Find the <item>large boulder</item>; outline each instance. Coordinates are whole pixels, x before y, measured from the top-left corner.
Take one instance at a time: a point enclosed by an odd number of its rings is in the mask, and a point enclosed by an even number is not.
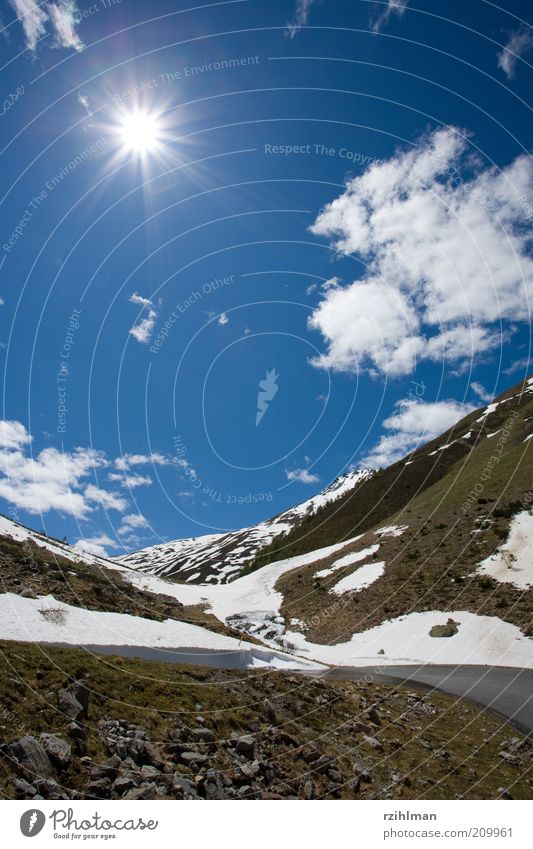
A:
[[[52,765],[49,757],[42,743],[34,737],[30,736],[24,736],[10,745],[8,751],[10,756],[20,768],[24,775],[31,780],[35,778],[49,778],[52,774]]]
[[[71,759],[71,747],[68,742],[52,734],[42,733],[40,737],[41,742],[52,763],[62,769],[67,767]]]
[[[75,720],[83,714],[84,710],[83,706],[72,692],[66,689],[61,689],[58,693],[58,706],[61,713],[73,720]]]

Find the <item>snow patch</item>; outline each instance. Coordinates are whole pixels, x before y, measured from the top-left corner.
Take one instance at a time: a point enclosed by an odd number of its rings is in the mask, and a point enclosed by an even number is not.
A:
[[[527,589],[533,586],[533,513],[524,510],[513,517],[510,525],[508,539],[496,552],[481,563],[477,571],[487,575],[502,583],[510,583],[522,589]]]

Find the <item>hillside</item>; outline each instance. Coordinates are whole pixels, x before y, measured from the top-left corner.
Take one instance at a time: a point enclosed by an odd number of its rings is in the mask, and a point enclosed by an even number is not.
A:
[[[3,670],[0,679],[3,733],[0,748],[0,791],[5,798],[38,799],[337,799],[469,799],[530,798],[532,743],[498,718],[436,693],[422,695],[412,688],[361,682],[354,683],[273,673],[234,672],[110,657],[107,662],[85,651],[48,648],[46,652],[28,643],[0,643]]]
[[[371,476],[371,471],[357,470],[339,477],[321,492],[304,502],[257,525],[222,534],[213,534],[187,539],[180,539],[150,547],[114,558],[115,562],[129,568],[174,580],[195,584],[208,583],[212,584],[225,583],[238,577],[244,563],[254,557],[260,549],[300,526],[305,520],[314,515],[326,505],[335,501],[358,487]]]

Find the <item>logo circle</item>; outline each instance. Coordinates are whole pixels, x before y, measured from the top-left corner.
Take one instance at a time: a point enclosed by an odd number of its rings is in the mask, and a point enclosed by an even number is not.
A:
[[[22,814],[20,821],[20,829],[23,835],[27,837],[33,837],[39,834],[42,830],[46,822],[46,817],[44,813],[37,809],[31,809]]]

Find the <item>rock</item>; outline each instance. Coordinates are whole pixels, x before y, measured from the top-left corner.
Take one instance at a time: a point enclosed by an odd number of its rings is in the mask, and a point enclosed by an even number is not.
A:
[[[132,789],[136,784],[134,778],[130,775],[124,775],[118,777],[114,782],[111,789],[118,795],[122,795]]]
[[[310,800],[315,797],[315,791],[313,782],[311,780],[307,780],[304,784],[303,791],[303,795],[305,799]]]
[[[164,765],[164,760],[161,754],[154,744],[153,744],[145,740],[144,745],[144,749],[143,756],[146,761],[153,766],[159,769],[162,769]]]
[[[510,765],[516,766],[520,764],[519,758],[509,753],[504,751],[500,751],[499,756],[506,761]]]
[[[60,689],[57,696],[58,700],[58,706],[61,713],[74,720],[78,718],[82,714],[84,710],[83,706],[69,690]]]
[[[20,594],[21,598],[29,598],[34,599],[37,597],[34,591],[30,588],[24,588]]]
[[[70,744],[66,741],[52,734],[45,733],[41,733],[40,739],[45,750],[53,764],[62,769],[66,768],[70,762],[72,754]]]
[[[336,769],[330,768],[327,773],[328,777],[333,781],[338,783],[342,781],[342,774]]]
[[[382,655],[386,654],[385,653],[384,649],[379,649],[381,650],[378,650],[377,654]]]
[[[203,742],[207,744],[211,744],[215,742],[215,736],[213,732],[209,729],[201,727],[192,729],[190,733],[193,739],[198,742]]]
[[[83,717],[88,719],[90,692],[87,686],[83,682],[76,680],[69,689],[70,689],[76,699],[82,706]]]
[[[143,783],[138,787],[131,790],[122,797],[124,799],[142,799],[146,800],[157,799],[159,794],[155,783],[151,782],[152,783]]]
[[[381,718],[379,713],[376,707],[372,706],[368,711],[367,714],[370,720],[376,725],[381,725]]]
[[[363,741],[370,746],[375,750],[383,750],[383,744],[377,738],[370,736],[366,734],[363,734]]]
[[[255,741],[253,737],[249,735],[245,735],[237,739],[234,745],[237,752],[239,754],[250,759],[253,759],[255,754]]]
[[[195,764],[198,766],[204,765],[208,760],[208,756],[200,754],[197,752],[189,751],[182,753],[180,757],[183,762],[188,765]]]
[[[300,746],[300,741],[292,735],[286,731],[280,730],[279,735],[280,742],[285,745],[294,747],[299,748]]]
[[[159,770],[154,767],[150,765],[143,765],[140,770],[142,778],[146,781],[155,780],[160,778],[160,774]]]
[[[498,788],[497,793],[498,797],[504,799],[511,800],[514,798],[508,789],[503,787],[499,787],[501,788]]]
[[[19,765],[22,771],[31,781],[34,777],[41,778],[45,778],[51,776],[52,772],[52,765],[47,753],[42,744],[35,738],[31,736],[24,736],[17,741],[11,744],[8,749],[9,754]]]
[[[300,754],[306,763],[312,763],[320,758],[321,754],[317,748],[312,744],[308,744],[303,747]]]
[[[255,761],[251,764],[241,764],[240,769],[241,773],[247,778],[252,780],[257,777],[260,773],[260,767],[259,762]]]
[[[33,798],[37,794],[37,790],[35,786],[34,786],[24,779],[18,778],[13,781],[14,788],[17,795],[21,795],[25,798]]]
[[[104,778],[114,780],[117,776],[122,765],[121,759],[116,754],[103,762],[95,765],[91,770],[91,778],[97,780]]]
[[[275,710],[273,706],[269,700],[265,700],[265,715],[268,721],[273,725],[277,725],[277,719]]]
[[[429,632],[429,636],[437,638],[446,638],[451,637],[458,633],[459,622],[455,622],[452,618],[449,617],[446,624],[432,626]]]
[[[85,728],[80,724],[74,721],[66,725],[66,731],[69,736],[75,739],[85,739],[87,733]]]
[[[321,774],[327,773],[329,769],[333,767],[335,762],[334,759],[329,757],[325,755],[321,755],[313,764],[313,770]]]
[[[177,798],[192,799],[198,799],[200,798],[194,785],[190,780],[180,775],[175,774],[173,780],[173,791]]]
[[[89,782],[86,788],[86,796],[99,799],[105,798],[109,797],[112,782],[110,778],[100,778]]]

